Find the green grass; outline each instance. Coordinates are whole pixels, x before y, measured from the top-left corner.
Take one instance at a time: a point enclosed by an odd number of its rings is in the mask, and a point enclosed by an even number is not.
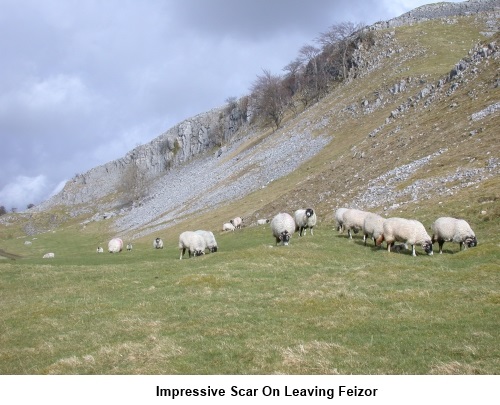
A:
[[[16,260],[0,260],[0,374],[401,374],[497,374],[500,370],[498,245],[488,240],[474,249],[458,252],[458,245],[445,244],[445,254],[432,256],[388,253],[383,249],[363,245],[360,239],[349,240],[337,234],[328,223],[316,229],[314,236],[294,237],[289,247],[274,247],[269,227],[253,227],[229,234],[216,234],[221,251],[196,258],[180,260],[174,237],[163,250],[154,250],[149,243],[136,244],[133,252],[97,255],[89,244],[89,251],[70,247],[58,252],[54,260],[42,260],[39,255]],[[40,250],[59,241],[61,250],[67,236],[60,232],[34,241]]]

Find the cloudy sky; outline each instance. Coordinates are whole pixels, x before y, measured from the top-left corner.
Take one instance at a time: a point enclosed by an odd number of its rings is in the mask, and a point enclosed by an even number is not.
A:
[[[315,44],[314,39],[332,25],[343,21],[372,23],[393,18],[418,6],[434,2],[423,0],[258,0],[249,1],[203,0],[0,0],[0,204],[9,210],[15,206],[20,211],[47,198],[75,175],[122,156],[138,145],[148,142],[184,119],[223,105],[228,97],[239,97],[246,94],[262,68],[281,75],[283,67],[295,59],[302,45]]]

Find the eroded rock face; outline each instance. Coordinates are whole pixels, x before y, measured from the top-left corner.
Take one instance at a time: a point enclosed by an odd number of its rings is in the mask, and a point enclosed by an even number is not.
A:
[[[122,191],[131,193],[138,192],[139,185],[144,185],[167,172],[172,168],[212,149],[221,146],[222,142],[229,140],[239,127],[245,123],[241,118],[242,114],[235,108],[228,114],[225,108],[218,108],[196,116],[181,122],[147,144],[136,147],[121,158],[96,167],[83,174],[76,175],[73,179],[69,180],[61,192],[47,201],[41,204],[38,208],[42,210],[46,207],[56,205],[71,205],[84,204],[98,200],[109,194]]]

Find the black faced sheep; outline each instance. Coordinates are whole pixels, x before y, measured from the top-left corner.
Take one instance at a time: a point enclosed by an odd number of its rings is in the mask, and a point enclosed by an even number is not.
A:
[[[310,230],[310,234],[313,235],[313,229],[316,224],[317,220],[316,214],[312,208],[305,209],[300,209],[294,212],[294,217],[296,225],[296,231],[299,231],[299,235],[302,236],[306,234],[308,227]]]
[[[161,238],[158,237],[154,239],[153,243],[153,247],[156,249],[163,249],[164,244]]]
[[[213,232],[204,230],[197,230],[196,233],[200,235],[204,238],[205,242],[206,249],[207,249],[212,253],[217,252],[218,248],[218,246],[214,235]]]
[[[187,248],[189,253],[189,257],[194,256],[199,256],[205,254],[205,242],[204,238],[200,235],[194,232],[190,231],[186,231],[181,233],[179,237],[179,241],[180,259],[182,259],[184,254]]]
[[[288,245],[292,235],[295,231],[296,227],[295,222],[293,218],[290,214],[286,213],[280,213],[275,216],[271,222],[271,227],[273,235],[276,240],[276,245],[280,243],[280,242],[284,245]]]
[[[464,245],[464,249],[477,246],[477,239],[473,231],[470,226],[465,220],[448,217],[440,217],[430,226],[433,232],[432,239],[433,243],[438,242],[439,246],[439,253],[442,254],[442,249],[445,241],[459,243],[461,251]]]
[[[431,237],[428,234],[423,224],[416,220],[412,220],[394,217],[386,219],[383,224],[383,234],[377,239],[376,243],[378,246],[385,240],[387,243],[387,250],[390,251],[392,246],[397,241],[412,245],[412,255],[416,257],[415,245],[421,245],[425,252],[429,255],[433,254]]]
[[[235,228],[236,229],[240,229],[242,226],[242,222],[243,222],[241,217],[235,217],[235,218],[230,220],[230,222]]]

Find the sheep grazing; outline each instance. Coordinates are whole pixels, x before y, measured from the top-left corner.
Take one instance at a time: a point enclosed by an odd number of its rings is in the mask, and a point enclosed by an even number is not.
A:
[[[186,231],[181,233],[179,237],[179,241],[180,259],[182,259],[184,254],[187,249],[189,253],[189,257],[194,256],[199,256],[204,254],[206,246],[204,238],[196,232]]]
[[[163,249],[163,242],[161,238],[158,237],[154,239],[153,244],[154,249]]]
[[[363,228],[362,228],[364,236],[363,236],[365,246],[367,243],[367,238],[371,238],[376,245],[376,241],[383,233],[383,223],[386,219],[381,216],[373,213],[369,213],[365,218],[363,224]]]
[[[258,219],[257,222],[258,225],[264,225],[270,222],[270,220],[268,219]]]
[[[222,230],[225,231],[234,231],[235,229],[234,225],[231,223],[224,223],[222,227]]]
[[[213,253],[217,252],[218,248],[218,246],[215,238],[213,233],[210,231],[200,230],[195,231],[195,232],[203,237],[205,241],[206,249],[207,249],[212,253]]]
[[[344,228],[343,216],[344,212],[349,208],[338,208],[335,213],[335,218],[337,225],[336,229],[337,229],[338,232],[343,232]]]
[[[55,258],[55,254],[51,252],[52,253],[47,253],[43,255],[43,257],[44,259],[49,258]]]
[[[295,231],[296,227],[295,221],[291,215],[287,213],[279,213],[272,219],[271,223],[271,227],[273,235],[276,239],[276,244],[277,246],[280,242],[284,245],[288,245],[292,235]]]
[[[386,219],[383,224],[383,233],[376,241],[376,245],[379,246],[385,240],[387,243],[387,249],[389,253],[396,240],[405,244],[412,245],[412,256],[416,256],[415,245],[421,245],[425,252],[429,255],[433,254],[431,237],[428,234],[423,224],[416,220],[412,220],[394,217]]]
[[[126,249],[128,250],[126,251],[131,251],[133,248],[132,244],[127,244]]]
[[[241,217],[235,217],[235,218],[230,220],[230,222],[235,228],[236,229],[240,229],[242,226],[242,222],[243,222]]]
[[[100,246],[98,246],[96,250],[96,253],[103,253],[104,251],[102,247]]]
[[[108,251],[111,253],[117,253],[121,252],[123,247],[123,243],[122,239],[118,238],[114,238],[110,240],[108,244]]]
[[[464,250],[468,247],[473,247],[477,246],[477,239],[473,231],[470,226],[465,220],[448,217],[440,217],[430,226],[433,232],[432,239],[432,243],[438,242],[439,246],[439,253],[442,254],[442,249],[445,241],[459,243],[461,252],[462,246],[464,246]]]
[[[317,218],[316,214],[312,208],[308,208],[306,209],[302,209],[296,210],[294,214],[294,218],[296,225],[295,231],[299,231],[299,236],[303,236],[303,231],[305,236],[307,229],[310,229],[310,234],[313,235],[313,228],[316,224]]]
[[[352,232],[357,233],[363,229],[364,220],[366,216],[371,213],[357,209],[347,209],[342,216],[343,225],[344,229],[347,229],[349,239],[352,239]]]

